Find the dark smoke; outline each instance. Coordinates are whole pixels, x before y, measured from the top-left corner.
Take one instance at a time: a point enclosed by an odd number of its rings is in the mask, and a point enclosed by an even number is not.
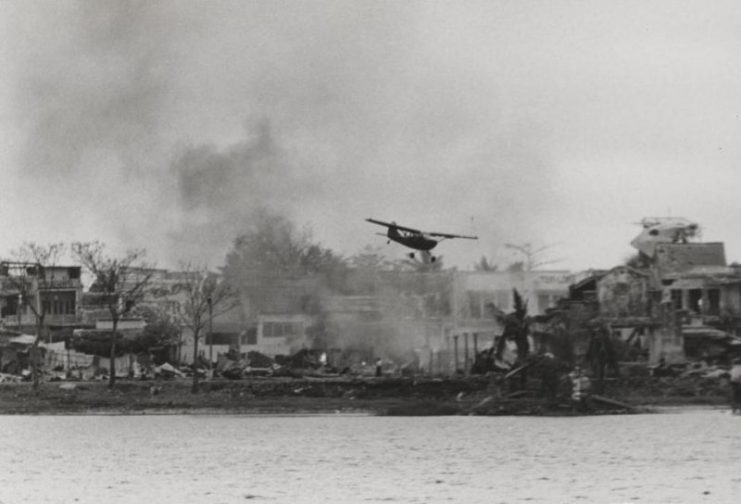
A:
[[[177,182],[177,207],[180,220],[177,228],[168,234],[172,253],[191,261],[207,260],[214,264],[222,264],[226,253],[235,238],[247,230],[251,219],[258,213],[265,210],[291,218],[298,217],[300,202],[317,196],[322,191],[309,175],[298,170],[287,152],[282,149],[274,138],[268,120],[261,120],[252,131],[247,132],[248,140],[220,149],[214,146],[203,145],[186,148],[175,157],[170,170]]]
[[[56,183],[75,177],[95,177],[96,173],[107,172],[112,169],[137,171],[149,168],[151,151],[167,107],[166,97],[171,76],[166,70],[171,56],[167,50],[172,29],[167,15],[156,2],[112,0],[38,5],[38,10],[47,7],[58,11],[57,16],[39,15],[32,17],[41,24],[32,35],[42,50],[31,53],[21,70],[16,103],[28,126],[22,166],[25,173],[37,181],[50,180]]]
[[[187,212],[204,211],[219,224],[225,214],[244,215],[246,209],[261,205],[272,197],[273,188],[282,180],[286,182],[289,172],[281,152],[272,138],[268,122],[264,120],[258,127],[254,137],[236,145],[220,150],[216,147],[203,145],[186,149],[174,159],[172,170],[178,184],[180,206]]]
[[[181,259],[217,267],[258,206],[284,215],[301,226],[310,222],[320,243],[348,256],[369,243],[382,243],[361,220],[370,216],[395,220],[425,229],[481,235],[479,243],[447,241],[439,250],[450,266],[465,267],[509,241],[538,243],[536,222],[550,213],[549,138],[526,118],[506,120],[509,98],[504,91],[488,88],[489,75],[467,67],[477,84],[466,91],[459,58],[441,55],[436,39],[419,38],[412,28],[425,8],[333,4],[305,10],[300,17],[291,4],[224,3],[208,8],[174,2],[102,1],[24,3],[14,37],[15,113],[23,143],[16,168],[21,192],[35,195],[27,220],[56,233],[40,240],[100,239],[116,250],[145,247],[160,266],[176,267]],[[268,117],[256,125],[249,124],[243,137],[224,141],[237,118]],[[387,255],[400,258],[404,252],[390,245]]]
[[[44,241],[101,240],[109,244],[112,251],[121,252],[128,248],[148,248],[153,259],[159,261],[156,244],[162,229],[167,227],[158,214],[167,187],[160,168],[166,158],[162,140],[170,110],[177,58],[173,43],[187,24],[177,17],[177,11],[161,2],[102,0],[98,1],[22,3],[19,8],[9,63],[14,67],[13,115],[17,120],[22,140],[17,147],[16,181],[18,192],[29,195],[27,217],[34,227],[25,239]]]

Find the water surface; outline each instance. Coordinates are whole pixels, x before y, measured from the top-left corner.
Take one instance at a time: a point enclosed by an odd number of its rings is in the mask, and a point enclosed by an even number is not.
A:
[[[741,494],[741,418],[719,410],[695,410],[678,413],[565,418],[509,417],[475,417],[257,416],[0,416],[0,503],[128,503],[137,502],[218,504],[240,502],[331,503],[380,502],[429,503],[455,502],[468,503],[593,503],[737,503]]]

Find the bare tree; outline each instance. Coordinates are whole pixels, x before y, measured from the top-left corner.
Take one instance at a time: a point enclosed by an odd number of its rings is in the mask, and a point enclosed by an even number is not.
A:
[[[39,382],[39,351],[38,347],[44,332],[48,331],[45,320],[48,305],[42,301],[41,291],[45,288],[50,286],[53,279],[48,276],[47,268],[54,266],[65,248],[64,243],[55,243],[42,245],[31,242],[25,242],[20,248],[10,253],[18,262],[6,262],[5,264],[9,271],[9,281],[12,287],[18,291],[19,301],[19,315],[22,306],[27,306],[33,315],[35,323],[35,338],[29,353],[33,387],[34,391],[38,394]],[[21,330],[21,323],[19,318],[19,333]]]
[[[199,340],[206,327],[214,318],[219,316],[234,308],[237,304],[238,299],[233,290],[220,276],[204,268],[198,269],[188,265],[184,270],[182,285],[185,298],[180,307],[182,324],[190,329],[193,335],[193,359],[194,363],[192,389],[192,393],[198,393],[199,377],[197,369],[197,365],[199,358],[199,351],[198,346]]]
[[[112,323],[110,346],[109,388],[114,388],[116,378],[115,369],[116,347],[118,324],[122,316],[127,313],[142,299],[154,273],[152,266],[143,262],[145,250],[134,250],[127,252],[123,257],[115,258],[105,255],[105,245],[97,241],[92,242],[77,242],[72,244],[72,253],[80,263],[93,277],[93,283],[89,289],[89,294],[98,297],[98,302],[107,309],[111,317]]]
[[[345,292],[348,269],[345,259],[312,240],[310,228],[299,230],[292,221],[281,215],[262,210],[254,215],[243,234],[235,239],[232,249],[228,252],[223,270],[224,277],[248,304],[252,317],[272,306],[277,297],[288,299],[303,313],[317,314],[321,307],[321,291]]]
[[[363,249],[349,259],[348,263],[351,271],[348,277],[348,287],[349,293],[365,295],[377,293],[379,288],[379,277],[381,272],[393,270],[394,264],[383,256],[378,247],[373,247],[366,245]]]
[[[549,260],[543,260],[539,259],[540,255],[553,246],[551,245],[547,245],[534,249],[530,243],[516,244],[506,243],[505,247],[516,251],[521,254],[524,260],[513,263],[509,268],[513,271],[532,271],[543,266],[561,261],[561,259]]]

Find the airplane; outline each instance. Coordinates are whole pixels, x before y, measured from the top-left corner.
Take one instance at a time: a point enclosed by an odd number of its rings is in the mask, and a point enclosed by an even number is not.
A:
[[[424,260],[429,259],[430,262],[435,262],[436,258],[429,253],[441,240],[457,238],[466,239],[478,239],[478,237],[435,232],[426,232],[416,229],[398,225],[394,222],[386,222],[367,217],[366,221],[389,228],[386,234],[376,233],[382,236],[386,236],[389,240],[388,243],[394,241],[412,249],[420,251]],[[408,255],[411,258],[415,258],[414,251]]]

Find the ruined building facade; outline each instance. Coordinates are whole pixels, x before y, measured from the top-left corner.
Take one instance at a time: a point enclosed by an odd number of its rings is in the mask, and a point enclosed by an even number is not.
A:
[[[596,281],[598,316],[596,323],[608,326],[625,341],[629,339],[631,343],[641,342],[651,363],[661,360],[676,361],[692,358],[720,356],[732,346],[741,343],[736,337],[741,331],[741,267],[727,264],[724,246],[721,242],[690,242],[698,226],[682,219],[665,220],[656,219],[650,222],[632,244],[640,251],[642,264],[638,267],[622,265],[602,273]]]

